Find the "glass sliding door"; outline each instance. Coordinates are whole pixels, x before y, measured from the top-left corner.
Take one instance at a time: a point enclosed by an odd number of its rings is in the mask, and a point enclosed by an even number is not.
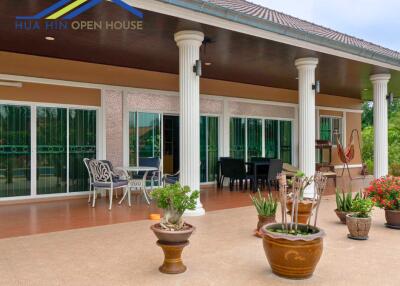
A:
[[[246,151],[245,141],[246,139],[246,119],[244,118],[231,118],[230,121],[230,156],[234,158],[243,159],[245,159]]]
[[[218,117],[208,116],[201,116],[200,121],[200,159],[201,163],[200,172],[200,178],[201,182],[210,182],[215,181],[217,173],[218,151],[218,121]]]
[[[200,119],[200,182],[207,182],[207,117],[205,116],[201,116]]]
[[[276,120],[271,120],[267,119],[266,121],[265,119],[265,152],[266,158],[273,159],[275,159],[279,157],[278,148],[278,121]]]
[[[138,158],[143,157],[157,157],[161,158],[161,118],[160,114],[156,113],[132,112],[129,115],[129,151],[130,157],[129,159],[130,165],[137,165]]]
[[[67,185],[66,183],[67,175],[67,109],[63,108],[45,107],[37,107],[37,194],[42,194],[67,193]]]
[[[31,130],[30,126],[31,118],[31,112],[30,107],[24,106],[4,105],[0,105],[0,197],[25,196],[29,196],[31,192],[30,182],[31,162]]]
[[[88,174],[85,166],[83,162],[83,158],[96,158],[96,110],[90,110],[70,109],[69,112],[69,192],[79,192],[88,191]]]
[[[129,115],[129,165],[132,166],[136,166],[137,164],[137,159],[138,155],[137,150],[138,152],[137,145],[137,113],[135,112],[130,112]]]
[[[208,180],[209,182],[217,180],[216,179],[218,170],[217,169],[217,165],[219,154],[218,150],[219,142],[218,138],[219,134],[219,118],[217,117],[208,117],[208,151],[207,149],[208,155]]]
[[[285,163],[291,164],[292,162],[292,122],[290,121],[280,121],[280,156],[281,160]]]
[[[292,160],[292,122],[287,120],[279,120],[265,119],[265,154],[267,158],[274,159],[281,159],[285,163],[291,164]]]
[[[260,119],[248,118],[247,121],[247,157],[249,161],[253,157],[261,157],[262,155],[262,120]]]

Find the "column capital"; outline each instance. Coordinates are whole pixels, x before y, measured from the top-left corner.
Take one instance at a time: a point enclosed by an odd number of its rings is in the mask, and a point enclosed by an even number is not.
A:
[[[178,46],[182,43],[185,42],[200,46],[202,43],[204,39],[204,33],[199,31],[187,30],[183,30],[185,31],[180,31],[174,34],[174,39]]]
[[[302,67],[305,67],[316,68],[316,65],[317,67],[319,61],[318,58],[314,58],[310,57],[308,58],[300,58],[295,61],[295,65],[298,69]]]
[[[386,83],[390,80],[391,76],[390,74],[375,74],[370,76],[370,81],[371,79],[372,83]]]

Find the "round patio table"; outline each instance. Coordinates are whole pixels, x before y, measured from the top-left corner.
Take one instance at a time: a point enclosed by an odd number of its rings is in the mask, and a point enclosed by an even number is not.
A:
[[[128,178],[128,182],[129,181],[127,190],[124,194],[119,203],[120,205],[126,197],[128,195],[129,206],[130,204],[131,206],[130,199],[130,193],[132,188],[139,189],[142,191],[148,204],[150,204],[149,197],[149,195],[146,190],[146,179],[149,171],[157,171],[159,170],[155,167],[145,166],[127,166],[125,167],[120,167],[117,169],[121,169],[126,171],[127,173],[136,172],[136,173],[143,172],[143,177],[134,179]]]

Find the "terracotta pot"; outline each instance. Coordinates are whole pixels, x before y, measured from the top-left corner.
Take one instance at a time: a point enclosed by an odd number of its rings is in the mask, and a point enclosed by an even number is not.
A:
[[[310,226],[316,233],[305,236],[296,236],[272,232],[268,229],[281,228],[281,224],[270,224],[262,227],[261,230],[263,234],[263,244],[265,253],[273,273],[279,276],[292,279],[303,279],[311,277],[319,261],[323,251],[323,241],[324,231]],[[306,225],[299,225],[299,228],[306,228]]]
[[[335,212],[337,216],[340,220],[342,224],[346,224],[346,215],[350,213],[348,212],[340,211],[336,209],[335,208]]]
[[[348,236],[350,238],[360,240],[364,240],[368,239],[368,234],[370,230],[372,221],[371,217],[366,218],[362,218],[354,217],[350,214],[349,213],[346,217],[346,223],[350,233]]]
[[[189,226],[189,228],[184,230],[176,231],[171,231],[165,230],[160,228],[160,223],[153,225],[152,224],[151,228],[158,239],[160,241],[164,243],[179,243],[188,241],[189,238],[195,229],[195,227],[189,224],[185,223],[185,225]]]
[[[394,228],[399,228],[400,230],[400,210],[385,210],[385,216],[387,223],[387,225]]]
[[[312,212],[312,201],[308,200],[303,200],[299,202],[298,207],[298,223],[301,224],[307,224]],[[290,199],[287,203],[288,214],[291,215],[292,207],[292,202]]]
[[[271,216],[264,216],[258,215],[258,217],[257,230],[260,231],[261,227],[267,224],[275,223],[276,222],[275,215]]]

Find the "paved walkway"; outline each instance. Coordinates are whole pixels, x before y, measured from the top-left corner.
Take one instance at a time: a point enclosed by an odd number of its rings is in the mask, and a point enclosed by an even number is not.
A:
[[[272,274],[264,254],[261,239],[251,236],[256,223],[256,213],[253,206],[209,212],[205,216],[188,218],[188,221],[196,226],[197,230],[191,239],[191,244],[184,250],[184,260],[189,269],[186,273],[173,276],[159,273],[158,268],[163,258],[161,249],[155,245],[156,238],[149,228],[152,222],[146,220],[126,223],[5,239],[0,239],[0,285],[41,285],[160,285],[164,286],[173,285],[313,285],[356,286],[360,285],[398,286],[400,279],[400,231],[384,228],[384,212],[378,209],[374,211],[373,224],[369,241],[354,241],[346,238],[347,228],[339,223],[333,211],[335,205],[333,196],[322,201],[321,225],[327,233],[323,255],[314,276],[310,279],[302,281],[292,281],[279,278]]]

